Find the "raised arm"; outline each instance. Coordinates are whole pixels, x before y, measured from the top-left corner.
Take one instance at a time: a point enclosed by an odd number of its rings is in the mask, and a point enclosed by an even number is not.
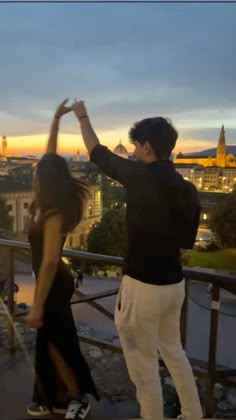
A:
[[[85,146],[87,150],[90,155],[90,160],[98,166],[105,174],[121,183],[125,187],[142,173],[142,168],[135,162],[118,156],[113,153],[104,146],[101,145],[99,140],[91,125],[89,117],[85,106],[83,101],[76,101],[72,106],[76,116],[80,124],[81,132]]]
[[[85,147],[90,155],[92,151],[96,145],[100,144],[100,142],[98,138],[91,125],[87,111],[83,101],[77,101],[72,105],[72,109],[73,109],[78,120],[80,124],[82,136],[85,144]]]
[[[50,130],[50,132],[47,146],[46,151],[46,153],[56,153],[57,151],[57,139],[59,126],[60,118],[65,114],[71,111],[72,108],[70,107],[65,106],[65,105],[68,101],[68,99],[65,99],[58,107],[54,115]]]

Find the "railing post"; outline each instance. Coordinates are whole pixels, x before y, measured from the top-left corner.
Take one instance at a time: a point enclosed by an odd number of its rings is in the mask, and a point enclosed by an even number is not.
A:
[[[211,418],[213,415],[215,410],[214,395],[214,390],[216,370],[216,363],[217,345],[218,325],[218,321],[220,305],[220,290],[218,286],[213,284],[211,295],[212,296],[211,301],[211,316],[210,329],[209,344],[208,367],[207,387],[206,394],[206,417]]]
[[[15,352],[15,344],[14,323],[13,319],[14,307],[14,250],[9,248],[8,259],[8,279],[7,277],[8,285],[8,312],[9,316],[8,321],[8,342],[9,350],[13,352],[14,350]]]
[[[185,297],[184,302],[182,308],[180,322],[181,339],[182,343],[184,349],[186,349],[187,335],[187,323],[188,305],[188,283],[189,281],[186,277],[185,282]]]
[[[2,246],[0,249],[0,280],[6,280],[6,288],[7,306],[8,314],[6,314],[8,345],[10,351],[14,351],[15,349],[14,325],[12,316],[14,311],[14,250],[7,246]],[[3,298],[4,301],[4,295]]]

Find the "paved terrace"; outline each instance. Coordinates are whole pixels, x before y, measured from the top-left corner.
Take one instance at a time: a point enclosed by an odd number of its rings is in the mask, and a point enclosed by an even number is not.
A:
[[[185,269],[185,275],[188,286],[191,280],[206,284],[210,282],[214,285],[210,299],[212,303],[209,312],[210,316],[209,355],[207,364],[198,373],[195,369],[196,376],[205,381],[203,389],[204,404],[206,417],[212,417],[216,410],[214,397],[215,383],[225,381],[229,378],[232,387],[236,372],[225,368],[219,371],[216,365],[216,355],[218,324],[220,301],[220,289],[222,288],[236,294],[236,287],[235,276],[208,272],[201,272],[191,269]],[[22,356],[17,350],[13,355],[2,346],[0,350],[0,420],[21,419],[26,419],[25,409],[29,400],[32,387],[32,373]],[[100,404],[92,402],[93,408],[90,418],[137,418],[139,410],[134,398],[129,398],[121,401],[117,398],[108,398],[104,395]],[[15,250],[29,251],[29,244],[0,240],[0,250],[4,248],[4,265],[7,269],[6,277],[9,285],[8,304],[10,312],[14,315],[12,286],[14,282],[14,274],[13,263]],[[74,300],[74,307],[86,304],[91,305],[112,321],[113,316],[111,311],[94,301],[115,295],[118,290],[113,290],[88,296],[78,293]],[[123,262],[120,258],[101,256],[74,251],[66,250],[63,252],[67,256],[75,256],[83,260],[110,262],[119,265]],[[86,345],[91,345],[121,354],[120,349],[115,345],[108,343],[80,334],[80,338],[88,344],[83,344],[86,352]],[[183,343],[186,344],[188,301],[187,298],[184,306],[181,326]],[[8,342],[9,346],[13,349],[13,330],[9,327]],[[118,369],[109,382],[109,387],[114,385],[114,375],[117,375]],[[225,417],[236,418],[227,412]],[[99,358],[94,365],[100,366]],[[168,377],[168,386],[170,391],[171,385]],[[31,358],[34,352],[30,349]],[[129,380],[126,376],[125,382]],[[106,368],[102,370],[107,372]],[[19,320],[18,316],[15,320]]]
[[[24,420],[33,418],[27,415],[26,410],[27,405],[31,399],[31,393],[33,380],[31,371],[25,363],[21,355],[17,354],[11,357],[8,352],[1,350],[0,353],[1,360],[0,365],[0,420]],[[93,399],[91,399],[92,405],[91,413],[88,417],[88,420],[97,419],[134,418],[139,416],[138,408],[136,403],[131,401],[115,402],[104,398],[98,403]],[[62,415],[51,415],[42,418],[49,419],[61,419],[65,417]]]

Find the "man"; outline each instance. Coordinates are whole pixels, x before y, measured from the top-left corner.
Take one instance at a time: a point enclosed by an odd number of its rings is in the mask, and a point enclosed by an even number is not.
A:
[[[118,295],[115,313],[115,321],[119,334],[130,377],[135,384],[143,418],[161,420],[163,416],[163,405],[158,362],[157,349],[163,359],[174,381],[181,405],[183,418],[198,420],[203,416],[191,367],[182,347],[180,335],[180,316],[185,294],[185,287],[181,263],[181,248],[191,248],[194,243],[199,222],[200,208],[197,191],[193,185],[185,180],[178,174],[169,158],[175,146],[178,135],[171,122],[161,117],[147,118],[133,125],[129,133],[130,140],[135,146],[134,154],[138,162],[118,157],[100,143],[91,125],[84,102],[74,102],[73,109],[79,121],[84,142],[92,161],[107,175],[121,183],[126,188],[127,200],[128,253],[124,260],[122,284]]]

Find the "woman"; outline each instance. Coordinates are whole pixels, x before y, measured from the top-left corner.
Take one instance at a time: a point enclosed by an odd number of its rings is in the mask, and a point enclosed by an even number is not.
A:
[[[29,240],[31,247],[33,268],[36,278],[36,286],[34,303],[27,317],[29,326],[37,329],[35,367],[36,377],[33,397],[33,401],[28,408],[28,414],[35,416],[47,415],[52,411],[56,412],[61,408],[66,411],[65,418],[70,419],[85,418],[90,410],[89,402],[85,394],[90,393],[98,400],[99,398],[87,365],[80,351],[76,330],[70,305],[70,300],[73,294],[74,288],[73,278],[61,258],[62,249],[65,242],[67,233],[72,230],[80,222],[83,211],[83,205],[87,195],[87,190],[84,184],[71,176],[70,172],[65,159],[56,154],[58,128],[61,117],[72,109],[65,106],[67,99],[59,105],[54,117],[51,129],[46,152],[37,165],[33,185],[35,196],[30,208],[32,218],[29,233]],[[67,411],[62,403],[67,404]],[[68,402],[64,399],[68,395]]]

